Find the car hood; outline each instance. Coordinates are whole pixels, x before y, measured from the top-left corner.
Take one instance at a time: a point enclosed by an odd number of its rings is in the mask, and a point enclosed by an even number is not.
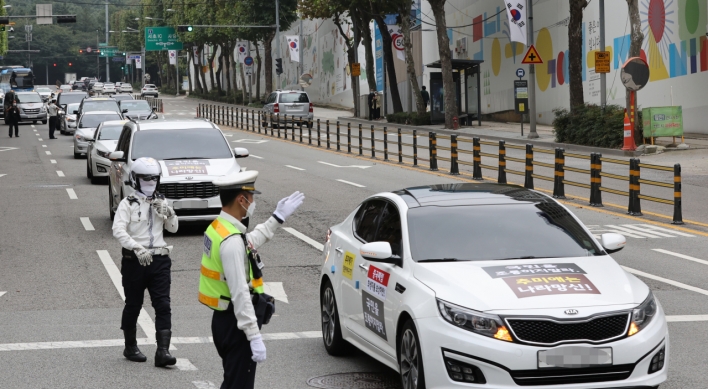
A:
[[[18,104],[18,106],[23,109],[33,109],[40,108],[44,106],[44,103],[22,103]]]
[[[145,119],[150,116],[153,112],[151,111],[136,110],[134,111],[130,111],[124,114],[123,113],[124,117],[129,118],[134,118]]]
[[[414,277],[433,290],[438,298],[461,306],[480,311],[518,310],[575,307],[606,306],[628,304],[640,304],[646,297],[649,290],[645,284],[626,272],[609,256],[525,260],[448,262],[416,263],[414,271]],[[569,285],[583,287],[571,293]],[[556,279],[563,277],[562,283]],[[558,284],[565,284],[565,288]]]
[[[109,152],[115,151],[117,144],[118,140],[100,140],[95,142],[96,149],[100,149],[106,151],[111,151]]]
[[[219,177],[240,171],[240,167],[234,158],[228,158],[226,159],[193,159],[160,161],[162,172],[161,183],[180,182],[186,181],[191,182],[210,182]]]

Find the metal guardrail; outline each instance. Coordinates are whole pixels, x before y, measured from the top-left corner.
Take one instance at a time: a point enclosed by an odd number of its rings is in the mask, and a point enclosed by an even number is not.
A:
[[[160,98],[156,98],[149,96],[142,96],[134,93],[133,98],[137,100],[143,100],[147,101],[151,108],[156,110],[156,112],[163,113],[164,113],[164,107],[163,100]]]
[[[419,161],[427,162],[430,170],[438,172],[438,161],[448,162],[450,167],[449,174],[460,175],[459,165],[472,166],[472,179],[483,180],[482,169],[496,170],[498,183],[507,183],[507,173],[524,177],[524,187],[534,190],[534,178],[553,183],[553,198],[565,199],[565,185],[589,189],[589,206],[603,207],[602,192],[628,197],[627,214],[642,217],[641,200],[673,205],[673,224],[684,224],[682,216],[681,169],[680,163],[670,167],[641,163],[637,157],[627,161],[603,157],[601,153],[580,154],[567,152],[562,148],[548,149],[535,147],[531,144],[521,145],[508,145],[502,140],[497,142],[483,141],[478,137],[466,138],[455,135],[440,135],[433,131],[428,131],[428,146],[418,144],[418,130],[395,129],[397,150],[389,151],[389,127],[376,128],[372,124],[369,129],[370,136],[365,138],[363,125],[358,123],[357,151],[362,157],[367,150],[371,158],[376,158],[377,142],[382,144],[383,161],[391,161],[391,157],[398,162],[420,166]],[[327,119],[323,124],[319,118],[314,122],[291,116],[269,113],[259,110],[211,104],[198,104],[197,117],[205,118],[219,125],[225,125],[280,138],[287,139],[290,130],[290,140],[296,141],[296,131],[301,144],[306,136],[310,145],[341,151],[345,145],[347,153],[352,153],[352,123],[346,123],[346,134],[342,134],[342,122],[331,123]],[[641,178],[641,169],[673,172],[673,184]],[[641,194],[641,184],[673,189],[673,197],[668,199]],[[602,170],[603,163],[628,166],[628,175],[613,174]],[[629,183],[627,191],[602,186],[602,177]],[[566,171],[588,175],[589,183],[568,180],[565,176]],[[573,158],[589,162],[587,170],[566,165],[566,158]],[[534,153],[554,154],[554,164],[534,160]],[[524,150],[525,158],[507,157],[507,149]],[[553,176],[545,176],[534,172],[534,166],[553,169]],[[507,161],[525,165],[523,170],[514,170],[507,167]],[[482,157],[496,159],[496,166],[482,163]],[[497,147],[497,153],[482,152],[482,146]],[[450,147],[438,146],[438,139],[450,140]],[[438,156],[438,150],[449,151],[450,158]],[[417,155],[420,149],[427,150],[428,159]],[[403,135],[412,136],[412,143],[403,142]],[[403,146],[412,148],[412,155],[403,153]],[[461,159],[459,155],[472,155],[471,161]],[[459,146],[472,143],[472,149],[465,149]],[[382,140],[376,138],[376,132],[383,134]],[[313,131],[316,131],[316,144],[313,144]],[[370,142],[370,147],[363,146],[365,141]],[[303,126],[307,131],[307,136],[303,135]],[[342,141],[342,136],[346,136],[346,145]],[[336,141],[331,137],[336,135]]]

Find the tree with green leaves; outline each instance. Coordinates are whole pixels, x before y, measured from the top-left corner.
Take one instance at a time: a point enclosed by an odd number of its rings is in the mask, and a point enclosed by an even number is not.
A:
[[[384,19],[384,15],[399,13],[398,1],[382,0],[371,0],[371,14],[379,29],[381,35],[384,58],[384,65],[386,69],[386,74],[389,81],[387,85],[390,92],[390,96],[394,113],[402,112],[403,111],[398,84],[397,76],[395,70],[392,36]]]

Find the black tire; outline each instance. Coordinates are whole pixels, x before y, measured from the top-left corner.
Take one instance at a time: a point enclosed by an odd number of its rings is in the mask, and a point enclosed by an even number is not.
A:
[[[113,221],[115,217],[115,213],[113,210],[113,198],[112,191],[110,183],[109,184],[109,191],[108,189],[109,197],[109,216],[111,221]]]
[[[330,281],[326,280],[320,296],[321,314],[323,341],[325,348],[329,355],[336,356],[346,355],[351,349],[350,344],[343,339],[341,332],[340,318],[339,318],[336,300],[333,288]]]
[[[47,124],[48,121],[47,120],[43,120],[42,123],[43,124]]]
[[[33,124],[37,124],[38,121],[34,120],[33,123]]]
[[[402,328],[397,353],[402,383],[404,389],[425,389],[425,381],[423,364],[419,338],[413,320],[408,320]]]
[[[79,159],[81,158],[81,154],[79,153],[74,152],[73,155],[74,155],[74,159]]]
[[[90,159],[87,156],[87,165],[86,163],[87,169],[86,173],[88,178],[92,180],[92,184],[94,183],[93,180],[93,174],[92,172]]]

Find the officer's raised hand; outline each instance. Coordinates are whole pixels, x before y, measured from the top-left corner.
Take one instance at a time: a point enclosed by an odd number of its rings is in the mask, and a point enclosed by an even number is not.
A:
[[[250,341],[250,346],[252,353],[252,360],[259,363],[266,361],[266,348],[261,335],[258,335],[251,340]]]
[[[305,198],[304,194],[298,191],[297,191],[292,194],[291,195],[280,200],[277,205],[276,209],[273,215],[283,223],[289,216],[293,214],[298,207],[302,204]]]
[[[168,219],[174,216],[175,212],[172,207],[168,205],[166,200],[162,199],[156,199],[151,203],[154,209],[157,214],[166,219]]]

